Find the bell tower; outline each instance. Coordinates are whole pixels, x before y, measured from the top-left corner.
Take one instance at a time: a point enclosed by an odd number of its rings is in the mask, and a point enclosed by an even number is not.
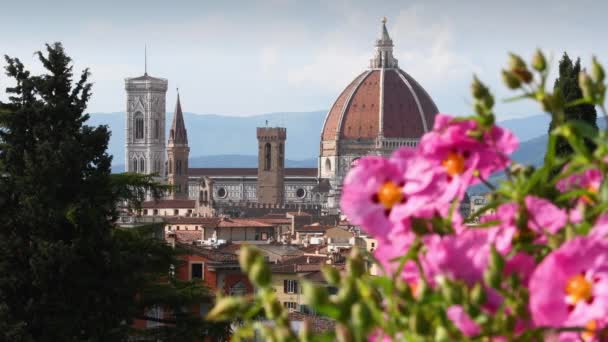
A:
[[[188,182],[188,163],[189,151],[188,140],[181,106],[179,93],[177,94],[177,100],[171,128],[169,134],[167,153],[168,162],[167,163],[167,178],[168,184],[174,186],[170,196],[173,199],[188,199],[189,195]]]
[[[129,172],[149,174],[157,174],[162,178],[165,174],[165,102],[168,80],[147,75],[147,69],[143,76],[125,79],[125,89],[127,94],[126,123],[126,138],[125,171]]]
[[[258,166],[257,189],[257,199],[258,203],[280,205],[284,204],[284,185],[285,165],[284,167],[285,153],[286,128],[280,127],[257,127],[258,151]]]

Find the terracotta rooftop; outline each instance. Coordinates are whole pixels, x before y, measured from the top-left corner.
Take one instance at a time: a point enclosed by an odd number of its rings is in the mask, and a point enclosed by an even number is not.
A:
[[[241,177],[248,176],[253,177],[257,176],[258,168],[189,168],[188,171],[190,176],[202,176],[215,177],[230,176]],[[285,168],[285,176],[313,177],[317,177],[317,168]]]
[[[222,228],[227,227],[274,227],[274,225],[253,219],[235,218],[222,218],[219,222],[218,227]]]
[[[324,232],[331,228],[333,228],[333,226],[321,225],[317,224],[313,224],[311,225],[307,225],[299,227],[296,227],[295,230],[297,232]]]
[[[195,200],[159,200],[157,201],[146,201],[142,203],[142,208],[147,209],[165,209],[174,208],[191,209],[195,208]]]
[[[179,247],[189,252],[194,254],[203,256],[207,258],[211,261],[214,261],[224,263],[238,263],[238,256],[233,253],[228,253],[218,250],[201,246],[196,246],[191,244],[183,243],[178,243]]]
[[[325,317],[314,315],[310,315],[294,311],[289,313],[288,316],[289,320],[293,322],[307,322],[309,325],[311,330],[316,333],[325,332],[335,329],[335,321]]]
[[[393,44],[383,22],[381,38],[376,42],[375,58],[371,61],[370,68],[359,75],[342,91],[327,114],[322,131],[322,140],[351,139],[374,139],[380,136],[388,138],[406,138],[417,139],[432,128],[435,116],[439,111],[429,95],[416,80],[398,67],[397,60],[392,57]]]
[[[166,218],[165,222],[172,225],[179,224],[192,224],[199,225],[210,228],[217,227],[221,219],[219,218],[192,217],[176,216],[178,217],[172,217]]]

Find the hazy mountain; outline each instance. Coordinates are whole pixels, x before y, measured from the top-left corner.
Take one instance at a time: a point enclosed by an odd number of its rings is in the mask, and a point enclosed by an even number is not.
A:
[[[199,156],[209,157],[216,156],[208,160],[213,163],[222,160],[235,167],[239,165],[257,165],[257,160],[254,164],[246,159],[257,154],[256,128],[265,126],[267,120],[269,126],[282,126],[287,128],[286,156],[295,166],[300,164],[299,160],[309,160],[302,162],[306,165],[310,165],[310,159],[318,156],[320,134],[326,111],[296,113],[273,113],[242,117],[215,115],[201,115],[190,113],[184,113],[190,148],[190,155],[193,159]],[[125,114],[121,112],[115,113],[92,113],[88,125],[108,125],[112,133],[108,150],[114,156],[113,163],[113,168],[115,172],[124,167],[125,139]],[[167,113],[167,130],[169,129],[173,114]],[[244,159],[236,155],[249,156]],[[215,164],[219,166],[228,166]]]
[[[190,149],[190,165],[194,167],[257,167],[257,152],[256,127],[265,126],[267,121],[270,126],[287,126],[286,165],[290,167],[315,167],[319,149],[319,139],[326,111],[315,111],[315,112],[283,113],[272,113],[241,117],[217,115],[185,113]],[[537,165],[541,162],[545,152],[546,134],[550,120],[547,114],[526,117],[501,121],[500,125],[513,131],[521,142],[520,147],[513,157],[517,162]],[[124,168],[125,132],[125,115],[122,111],[113,113],[92,113],[88,124],[93,125],[108,125],[112,133],[109,145],[109,153],[114,156],[113,165],[114,172],[121,172]],[[172,113],[167,113],[167,130],[172,120]],[[603,125],[603,118],[597,121]]]

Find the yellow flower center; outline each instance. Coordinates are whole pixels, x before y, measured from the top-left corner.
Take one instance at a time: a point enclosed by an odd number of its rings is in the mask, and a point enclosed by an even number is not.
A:
[[[574,305],[583,300],[586,301],[592,298],[592,284],[582,275],[577,275],[570,278],[567,283],[565,291],[568,296],[569,305],[570,304]]]
[[[386,181],[380,188],[377,194],[378,201],[382,204],[385,208],[390,209],[396,204],[400,203],[403,198],[402,190],[398,185],[390,181]]]
[[[597,321],[595,320],[591,320],[586,324],[585,329],[582,334],[582,336],[583,340],[588,341],[593,339],[597,330]]]
[[[454,152],[449,152],[447,157],[443,161],[442,163],[445,168],[447,173],[451,176],[455,176],[463,173],[465,168],[465,160],[464,156],[460,153]]]
[[[590,185],[585,189],[590,193],[593,194],[597,194],[599,190],[596,186]],[[587,204],[591,204],[593,203],[593,199],[588,195],[584,194],[582,197],[583,202]]]

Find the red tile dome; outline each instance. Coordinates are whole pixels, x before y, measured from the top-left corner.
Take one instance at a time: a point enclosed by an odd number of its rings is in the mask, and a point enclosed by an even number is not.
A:
[[[432,129],[434,118],[438,110],[431,97],[417,81],[404,71],[398,68],[397,61],[392,55],[392,44],[383,19],[381,38],[376,41],[376,48],[375,55],[370,62],[370,69],[357,76],[340,94],[329,111],[322,130],[322,140],[355,139],[374,139],[380,136],[387,138],[407,138],[418,139],[428,130]]]

